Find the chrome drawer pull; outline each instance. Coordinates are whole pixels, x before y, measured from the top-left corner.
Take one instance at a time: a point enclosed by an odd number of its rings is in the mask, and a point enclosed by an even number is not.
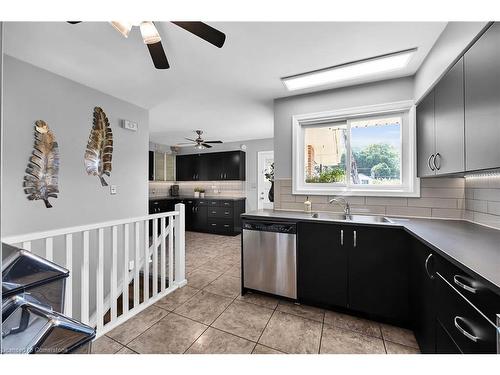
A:
[[[454,275],[453,282],[457,285],[463,289],[474,294],[479,290],[465,283],[473,284],[470,282],[473,281],[473,280],[461,275]]]
[[[353,247],[355,248],[357,245],[357,231],[353,231]]]
[[[428,159],[428,165],[432,172],[433,171],[435,170],[435,167],[432,166],[431,160],[436,157],[435,156],[434,154],[431,154]]]
[[[430,279],[434,279],[434,275],[431,274],[428,268],[429,262],[429,261],[431,258],[433,254],[432,253],[426,258],[425,262],[424,267]]]
[[[344,244],[344,232],[342,229],[340,232],[341,236],[340,241],[342,247]]]
[[[463,328],[460,326],[459,322],[462,322],[466,324],[465,319],[461,317],[457,316],[454,319],[454,324],[458,331],[460,332],[471,341],[476,342],[479,340],[479,337],[473,335],[468,332]]]

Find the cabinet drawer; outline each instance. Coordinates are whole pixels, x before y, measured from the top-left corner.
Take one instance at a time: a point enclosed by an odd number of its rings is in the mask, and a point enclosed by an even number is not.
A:
[[[232,218],[233,216],[233,210],[232,208],[220,207],[209,207],[208,212],[208,217],[221,218]]]
[[[439,257],[436,257],[435,270],[441,274],[446,280],[449,283],[474,305],[478,309],[492,321],[490,322],[495,322],[496,316],[500,311],[500,297],[493,292],[481,282],[475,279],[462,270],[443,258]]]
[[[436,272],[437,308],[437,318],[459,348],[461,352],[468,354],[496,353],[496,327],[487,319],[456,291],[445,279],[442,275]]]
[[[233,225],[231,221],[209,218],[208,221],[208,231],[216,233],[229,233],[233,232]]]
[[[234,204],[234,202],[229,200],[208,200],[208,206],[215,207],[221,207],[232,208]]]

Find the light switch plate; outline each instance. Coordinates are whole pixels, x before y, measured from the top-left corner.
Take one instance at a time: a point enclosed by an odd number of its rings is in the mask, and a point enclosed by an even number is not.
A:
[[[137,131],[138,129],[138,124],[135,122],[128,120],[122,120],[122,127],[125,129],[133,131]]]
[[[110,194],[112,195],[116,195],[117,193],[117,186],[115,185],[110,185]]]

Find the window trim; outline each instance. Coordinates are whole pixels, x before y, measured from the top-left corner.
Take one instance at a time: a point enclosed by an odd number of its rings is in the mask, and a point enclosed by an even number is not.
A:
[[[416,153],[416,129],[415,106],[413,100],[403,101],[348,108],[330,111],[296,115],[292,115],[292,193],[302,195],[340,195],[363,196],[408,197],[420,197],[420,181],[417,176]],[[336,184],[306,183],[303,178],[304,174],[304,151],[303,147],[304,134],[303,127],[309,125],[320,125],[324,123],[347,121],[354,118],[376,116],[392,115],[398,113],[403,113],[408,116],[407,125],[408,136],[406,144],[402,137],[401,150],[401,168],[402,184],[395,186],[360,185],[356,187]],[[348,153],[350,158],[350,145],[348,145]],[[402,131],[405,124],[403,120]],[[405,164],[403,158],[407,159]]]

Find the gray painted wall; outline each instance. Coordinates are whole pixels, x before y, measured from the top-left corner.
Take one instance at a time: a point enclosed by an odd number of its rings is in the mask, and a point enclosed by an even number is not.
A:
[[[2,141],[3,153],[2,164],[3,173],[2,194],[2,236],[15,235],[139,216],[147,214],[148,179],[147,175],[148,127],[148,111],[141,108],[8,56],[4,56],[4,131]],[[39,119],[45,120],[54,132],[60,148],[59,198],[52,200],[53,208],[47,209],[41,201],[28,201],[22,187],[23,178],[34,140],[34,122]],[[114,137],[113,170],[108,182],[117,186],[118,195],[110,195],[109,188],[101,187],[97,177],[87,175],[84,169],[83,157],[92,123],[94,106],[101,106],[109,118]],[[119,126],[119,119],[128,119],[139,123],[138,133],[125,130]]]
[[[257,210],[257,201],[258,197],[257,186],[257,178],[258,174],[257,167],[257,153],[260,151],[274,151],[274,142],[273,138],[268,138],[266,139],[261,139],[236,142],[231,142],[218,145],[209,150],[201,150],[202,153],[239,150],[243,144],[247,146],[246,151],[246,196],[247,198],[246,211]],[[182,148],[179,152],[179,154],[192,154],[201,153],[191,148]]]
[[[488,23],[489,22],[449,22],[438,39],[415,75],[414,99],[418,102],[429,91],[452,65]]]
[[[274,123],[275,179],[292,178],[292,116],[295,115],[370,105],[413,99],[413,77],[406,77],[397,79],[325,91],[321,92],[278,99],[274,101]]]

